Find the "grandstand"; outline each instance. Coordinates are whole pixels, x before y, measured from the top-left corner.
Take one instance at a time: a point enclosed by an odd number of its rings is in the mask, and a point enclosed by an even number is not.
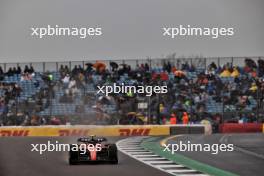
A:
[[[241,120],[250,121],[259,121],[263,120],[264,70],[263,58],[258,57],[256,58],[199,58],[189,59],[183,58],[149,59],[145,60],[103,61],[72,62],[5,64],[1,64],[0,72],[1,86],[0,92],[1,100],[1,125],[29,125],[74,123],[75,124],[115,124],[129,113],[134,112],[142,117],[142,123],[165,123],[171,113],[175,113],[181,122],[182,112],[187,112],[190,116],[191,121],[195,122],[205,119],[216,120],[218,116],[223,121],[237,121]],[[131,96],[119,94],[108,97],[96,93],[97,89],[97,85],[110,85],[114,83],[136,85],[166,84],[169,89],[169,93],[165,95],[154,95],[149,98],[143,95],[135,95]],[[138,107],[138,102],[144,102],[148,104],[148,109],[142,109]],[[22,72],[20,66],[26,66],[25,70]],[[182,74],[178,75],[179,70]]]

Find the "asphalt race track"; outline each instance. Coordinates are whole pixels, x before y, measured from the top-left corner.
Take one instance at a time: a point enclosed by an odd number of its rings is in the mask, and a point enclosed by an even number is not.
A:
[[[104,176],[114,176],[118,175],[127,176],[144,176],[148,175],[157,176],[167,176],[168,174],[146,165],[119,152],[119,165],[103,164],[92,164],[76,165],[72,166],[68,165],[68,152],[47,152],[41,155],[36,152],[31,152],[31,143],[35,144],[38,143],[45,143],[49,140],[55,144],[56,140],[62,143],[76,143],[76,138],[49,138],[45,137],[41,138],[29,137],[25,138],[19,137],[8,137],[6,138],[1,138],[0,143],[0,176],[56,176],[60,175],[67,176],[85,176],[89,175]],[[119,138],[111,138],[110,141],[117,141]]]
[[[200,144],[205,144],[205,143],[209,144],[230,143],[234,144],[235,150],[231,152],[220,152],[219,154],[213,155],[207,152],[179,152],[183,155],[206,164],[243,176],[263,176],[264,156],[264,133],[258,133],[252,134],[248,133],[246,134],[216,134],[205,136],[207,135],[182,135],[168,141],[168,143],[177,143],[180,141],[189,141],[192,143]]]
[[[68,152],[46,152],[41,155],[36,152],[31,152],[32,147],[31,144],[44,143],[46,144],[48,140],[52,143],[59,141],[59,143],[76,143],[76,137],[60,137],[56,138],[40,137],[7,137],[0,140],[0,176],[56,176],[60,175],[69,176],[86,176],[89,174],[99,176],[112,176],[121,174],[124,176],[144,176],[148,175],[157,176],[168,176],[168,174],[144,164],[119,152],[119,165],[103,164],[85,164],[70,166],[68,163]],[[228,135],[217,134],[213,135],[184,135],[168,141],[170,143],[175,143],[188,140],[192,143],[207,143],[211,144],[218,143],[233,143],[236,147],[234,152],[221,152],[217,155],[213,155],[207,152],[182,152],[181,154],[193,159],[227,171],[243,176],[253,175],[258,176],[263,176],[264,152],[264,134],[226,134]],[[109,141],[115,142],[121,139],[120,138],[109,138]]]

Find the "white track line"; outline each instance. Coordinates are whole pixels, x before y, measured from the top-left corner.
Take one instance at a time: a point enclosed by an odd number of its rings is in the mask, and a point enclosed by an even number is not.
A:
[[[159,158],[161,157],[158,155],[153,154],[155,155],[137,155],[138,159],[139,157],[143,157],[154,158],[158,157]]]
[[[168,170],[168,172],[175,173],[184,173],[185,171],[185,173],[198,172],[195,170],[191,170],[187,169],[183,170],[184,169],[180,170],[182,169],[178,170]]]
[[[119,150],[120,151],[125,154],[145,164],[172,175],[183,176],[209,176],[198,171],[190,169],[189,168],[179,164],[177,164],[165,158],[155,154],[154,152],[145,150],[144,148],[140,146],[141,143],[143,139],[147,138],[149,137],[131,137],[133,138],[123,139],[117,142],[116,144]],[[193,172],[197,172],[198,173],[193,173]]]
[[[160,157],[150,157],[152,158],[146,157],[144,158],[142,157],[139,158],[145,161],[154,160],[159,160],[157,159],[164,160],[168,160],[166,158]]]
[[[148,161],[148,163],[153,164],[159,164],[157,163],[164,164],[171,164],[175,162],[169,161]]]
[[[179,168],[184,168],[186,167],[182,165],[172,164],[170,165],[155,165],[155,166],[163,168],[174,168],[172,167]]]

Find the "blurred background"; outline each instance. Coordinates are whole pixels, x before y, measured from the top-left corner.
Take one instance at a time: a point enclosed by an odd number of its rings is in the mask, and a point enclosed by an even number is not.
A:
[[[264,38],[263,31],[264,25],[263,16],[264,0],[198,0],[126,0],[114,0],[110,1],[106,0],[44,0],[24,0],[23,2],[19,0],[0,0],[0,61],[4,62],[39,61],[68,61],[108,59],[120,60],[131,59],[140,59],[149,57],[153,58],[157,57],[164,58],[169,54],[174,53],[179,57],[183,56],[188,57],[198,56],[211,57],[264,56]],[[52,37],[44,39],[31,38],[31,27],[45,27],[49,24],[70,27],[103,27],[103,35],[99,37],[93,37],[85,39],[80,39],[72,37]],[[171,39],[162,36],[163,32],[162,27],[176,27],[181,24],[202,27],[231,27],[235,29],[235,35],[231,37],[222,37],[218,39],[213,39],[209,37],[179,37],[175,39]]]

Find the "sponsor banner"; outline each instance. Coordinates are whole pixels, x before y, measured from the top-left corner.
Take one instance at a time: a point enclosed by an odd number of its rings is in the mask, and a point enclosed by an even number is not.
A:
[[[70,136],[87,136],[91,135],[106,136],[146,136],[151,135],[149,136],[162,135],[169,135],[170,133],[170,126],[150,125],[138,126],[140,125],[133,126],[127,125],[129,126],[123,126],[119,125],[115,126],[87,126],[82,125],[78,126],[52,126],[30,127],[0,127],[0,137],[15,136]]]
[[[263,130],[263,124],[257,123],[247,123],[243,124],[233,123],[224,123],[219,126],[221,134],[222,133],[243,133],[258,132],[262,132]]]

